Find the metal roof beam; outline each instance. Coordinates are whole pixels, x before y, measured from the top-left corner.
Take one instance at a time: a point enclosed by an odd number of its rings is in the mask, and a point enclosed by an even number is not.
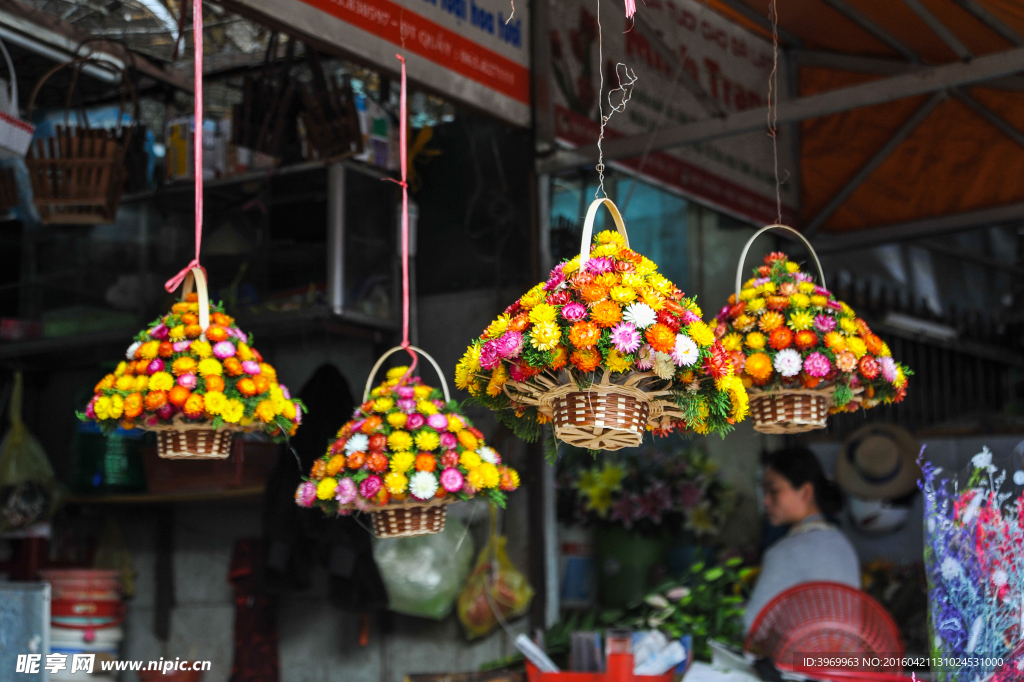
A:
[[[770,33],[772,32],[773,28],[771,21],[752,8],[747,5],[741,0],[720,0],[722,3]],[[798,47],[802,46],[803,42],[800,38],[779,26],[776,25],[775,28],[779,37],[786,43],[794,47]]]
[[[988,268],[1024,277],[1024,268],[1020,267],[1015,263],[997,259],[964,249],[934,241],[929,239],[916,242],[915,245],[920,246],[932,252],[952,257]]]
[[[814,50],[791,50],[790,52],[802,66],[818,67],[866,73],[873,73],[887,75],[895,75],[923,69],[928,67],[900,60],[884,58],[862,56],[835,52]]]
[[[948,27],[943,24],[935,15],[922,4],[921,0],[902,0],[906,5],[919,16],[922,21],[963,61],[969,60],[973,55]]]
[[[993,112],[967,93],[959,89],[954,88],[950,91],[954,97],[968,106],[980,116],[995,127],[1002,133],[1020,146],[1024,148],[1024,134],[1002,118]]]
[[[895,150],[947,96],[945,90],[936,93],[915,112],[886,143],[832,199],[802,231],[805,236],[809,237],[816,233],[825,222],[850,196]]]
[[[912,62],[918,62],[919,58],[915,52],[894,37],[889,33],[850,6],[843,0],[821,0],[826,4],[844,16],[872,36]]]
[[[1009,27],[984,7],[980,5],[974,0],[952,0],[957,4],[972,15],[982,23],[1013,45],[1018,47],[1024,45],[1024,38]]]
[[[976,57],[968,63],[957,62],[803,97],[779,102],[777,108],[777,121],[779,125],[810,119],[955,87],[974,84],[1024,71],[1024,48],[1015,48],[1003,52]],[[639,156],[649,149],[653,152],[765,129],[768,112],[767,108],[757,108],[735,113],[723,119],[711,118],[658,131],[605,140],[603,144],[605,162]],[[597,162],[598,156],[596,144],[571,150],[562,150],[547,158],[538,161],[538,172],[555,172]]]

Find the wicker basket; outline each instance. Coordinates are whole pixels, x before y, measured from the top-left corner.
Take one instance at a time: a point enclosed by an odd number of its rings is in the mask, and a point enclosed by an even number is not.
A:
[[[448,500],[442,500],[435,502],[405,502],[386,505],[370,513],[374,535],[379,538],[412,537],[443,532],[446,521]]]

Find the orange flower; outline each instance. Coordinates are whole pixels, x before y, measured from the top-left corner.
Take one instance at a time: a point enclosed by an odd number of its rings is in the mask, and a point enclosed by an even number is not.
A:
[[[250,378],[247,377],[239,380],[236,384],[237,389],[243,396],[250,397],[256,395],[257,392],[255,382]]]
[[[375,414],[367,417],[360,429],[364,434],[370,434],[376,431],[380,427],[384,420],[378,415]]]
[[[116,380],[115,374],[108,374],[98,383],[96,385],[93,392],[98,393],[104,389],[109,389],[114,387]]]
[[[366,463],[366,454],[361,452],[354,452],[347,456],[347,466],[351,469],[359,469]]]
[[[785,310],[790,304],[790,300],[788,296],[771,295],[767,297],[767,305],[770,310],[777,311]]]
[[[801,372],[799,377],[804,387],[811,389],[815,388],[820,384],[820,379],[809,375],[805,372]]]
[[[193,325],[198,323],[198,316],[191,313],[187,313],[181,316],[181,322],[186,325]]]
[[[568,356],[567,349],[561,345],[557,345],[551,352],[552,359],[550,365],[551,369],[557,371],[564,367],[568,360]]]
[[[595,282],[585,285],[580,289],[580,293],[583,299],[590,303],[595,303],[607,297],[609,292],[608,288],[598,283]]]
[[[529,313],[524,312],[515,316],[509,323],[508,328],[509,330],[521,332],[528,328],[530,323],[529,318]]]
[[[810,348],[818,344],[819,340],[818,335],[809,330],[801,330],[796,335],[795,340],[795,344],[798,349],[803,350]]]
[[[185,327],[185,336],[192,339],[197,338],[202,334],[202,328],[197,324],[190,324]]]
[[[381,473],[388,469],[389,463],[387,456],[382,453],[371,453],[365,462],[368,469],[376,473]]]
[[[186,302],[191,303],[197,303],[198,301],[198,295],[196,292],[192,292],[186,296]]]
[[[777,350],[781,350],[789,347],[793,340],[793,333],[788,327],[782,326],[770,332],[769,341],[771,347]]]
[[[185,313],[189,310],[189,306],[187,302],[178,302],[172,305],[172,312],[182,314],[180,313]]]
[[[241,363],[237,357],[230,357],[223,360],[223,365],[226,372],[229,376],[241,376],[244,372]]]
[[[863,337],[867,337],[868,335],[872,335],[872,332],[866,321],[861,318],[856,318],[855,320],[857,327],[858,333]]]
[[[327,463],[322,460],[317,460],[312,467],[310,477],[318,480],[324,478],[327,471]]]
[[[771,376],[773,369],[771,360],[767,354],[763,353],[754,353],[748,357],[745,367],[745,373],[757,382],[764,382]]]
[[[587,349],[578,350],[573,353],[570,359],[573,365],[577,367],[580,371],[587,372],[593,372],[601,362],[601,356],[599,352],[592,348],[585,348]]]
[[[183,411],[187,417],[195,419],[203,416],[204,408],[204,400],[202,395],[196,393],[191,395],[185,403],[183,409]]]
[[[174,374],[179,376],[183,374],[196,372],[197,364],[195,359],[190,356],[182,356],[174,361],[172,364],[172,371]]]
[[[417,471],[433,472],[436,468],[436,459],[434,455],[427,453],[419,453],[415,460],[415,467]]]
[[[145,398],[145,407],[147,411],[155,411],[167,404],[167,393],[164,391],[150,391]]]
[[[758,327],[763,331],[770,332],[778,328],[784,324],[785,320],[780,313],[772,310],[769,310],[762,315],[758,322]]]
[[[168,401],[172,404],[179,407],[183,406],[191,395],[191,391],[183,386],[175,385],[170,391],[168,395]]]
[[[228,327],[234,322],[233,318],[223,313],[216,312],[211,315],[211,319],[214,324],[224,327]]]
[[[578,322],[574,324],[569,333],[569,341],[577,348],[590,348],[595,345],[600,338],[601,332],[599,328],[594,324],[590,322]]]
[[[130,393],[124,400],[123,414],[127,419],[132,419],[138,416],[143,411],[143,399],[140,393]]]
[[[600,327],[611,327],[619,323],[622,318],[622,313],[620,305],[610,300],[605,300],[599,302],[594,305],[591,311],[591,320]]]
[[[173,345],[172,343],[166,341],[161,343],[158,348],[158,355],[163,358],[167,358],[172,356],[174,354]]]
[[[269,390],[270,386],[270,382],[268,378],[260,374],[253,377],[253,382],[254,382],[257,394],[262,394]]]
[[[222,327],[214,325],[210,325],[205,332],[208,340],[215,343],[226,340],[228,337],[227,331]]]
[[[871,332],[862,336],[869,353],[877,356],[881,355],[881,351],[883,350],[884,343],[881,338]]]
[[[225,384],[223,378],[219,376],[212,375],[205,377],[205,383],[206,391],[224,392]]]
[[[645,333],[645,337],[648,343],[656,350],[665,353],[671,353],[675,346],[675,339],[676,335],[671,328],[661,323],[657,323],[647,329]]]

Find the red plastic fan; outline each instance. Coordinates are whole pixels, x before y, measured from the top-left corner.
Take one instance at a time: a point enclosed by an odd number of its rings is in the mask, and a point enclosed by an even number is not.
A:
[[[757,616],[745,645],[746,649],[786,667],[829,679],[827,670],[803,667],[803,655],[859,658],[863,664],[855,668],[859,671],[868,672],[902,673],[902,665],[895,669],[884,665],[886,658],[899,661],[904,652],[904,646],[895,623],[884,607],[865,593],[843,584],[827,582],[812,582],[798,585],[778,595]],[[881,666],[864,665],[863,657],[880,659]],[[853,671],[845,666],[841,672],[845,675]]]

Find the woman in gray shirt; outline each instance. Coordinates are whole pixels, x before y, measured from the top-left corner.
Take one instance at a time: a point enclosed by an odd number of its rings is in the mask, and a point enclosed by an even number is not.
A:
[[[770,523],[775,526],[790,525],[790,531],[765,552],[759,577],[744,614],[744,621],[748,632],[760,611],[778,595],[790,588],[806,582],[824,581],[839,582],[860,589],[860,567],[854,548],[839,529],[824,519],[838,513],[842,506],[842,495],[835,483],[827,479],[816,456],[806,448],[790,448],[771,454],[766,458],[763,479],[765,512]]]

